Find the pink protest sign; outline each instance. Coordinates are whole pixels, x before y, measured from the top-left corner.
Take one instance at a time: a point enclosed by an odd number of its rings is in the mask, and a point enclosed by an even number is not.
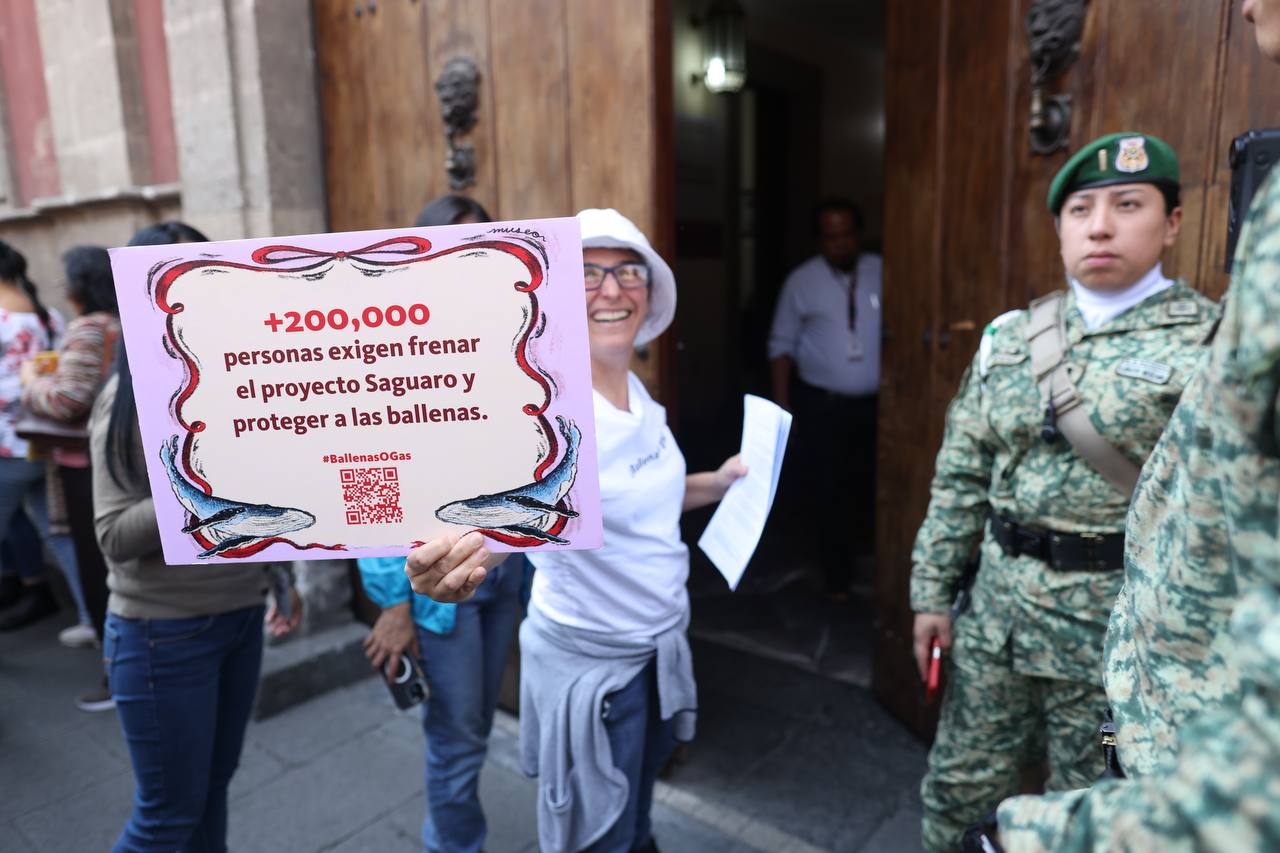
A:
[[[558,219],[114,249],[111,256],[147,465],[168,564],[404,555],[417,543],[448,532],[482,531],[493,550],[598,548],[602,541],[580,240],[576,219]]]

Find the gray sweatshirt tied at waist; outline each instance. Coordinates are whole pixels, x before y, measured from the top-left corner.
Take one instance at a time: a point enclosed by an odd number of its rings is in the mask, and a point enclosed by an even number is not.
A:
[[[538,830],[540,850],[558,853],[572,853],[589,845],[606,833],[623,811],[628,793],[628,779],[614,765],[602,711],[606,697],[629,684],[656,654],[656,673],[661,719],[675,719],[675,735],[678,741],[692,740],[696,719],[696,693],[690,649],[685,632],[689,618],[659,636],[636,641],[560,625],[532,607],[520,630],[521,667],[520,726],[521,762],[525,774],[538,777]]]

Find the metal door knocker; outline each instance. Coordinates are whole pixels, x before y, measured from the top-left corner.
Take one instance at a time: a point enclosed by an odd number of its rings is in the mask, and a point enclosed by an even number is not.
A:
[[[474,62],[464,57],[455,57],[447,62],[435,84],[440,103],[449,153],[445,162],[451,190],[461,190],[475,184],[476,161],[474,145],[459,142],[458,138],[471,130],[476,125],[479,96],[479,71]]]
[[[1087,0],[1034,0],[1026,18],[1026,29],[1030,51],[1031,69],[1030,146],[1034,154],[1050,154],[1066,146],[1069,138],[1072,109],[1070,94],[1045,95],[1043,89],[1049,80],[1059,76],[1069,68],[1079,56]]]

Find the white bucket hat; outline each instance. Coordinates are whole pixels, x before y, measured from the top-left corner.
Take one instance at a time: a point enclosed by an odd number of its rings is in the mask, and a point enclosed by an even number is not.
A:
[[[612,248],[633,250],[643,258],[650,270],[649,304],[648,313],[637,333],[635,343],[637,347],[647,344],[667,329],[674,317],[676,306],[676,284],[671,268],[652,247],[645,236],[632,221],[614,209],[584,209],[577,214],[580,225],[583,248]]]

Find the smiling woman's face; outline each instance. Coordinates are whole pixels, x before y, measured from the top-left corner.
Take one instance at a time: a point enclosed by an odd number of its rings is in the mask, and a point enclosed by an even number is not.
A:
[[[624,289],[620,287],[615,275],[607,274],[598,290],[586,292],[590,346],[593,358],[601,361],[624,355],[629,358],[636,336],[648,313],[649,305],[649,292],[647,287]],[[607,269],[623,263],[644,261],[636,252],[625,249],[603,248],[586,248],[583,252],[584,264],[594,264]]]
[[[1136,283],[1157,264],[1164,249],[1175,243],[1181,220],[1181,207],[1166,215],[1163,195],[1155,186],[1145,183],[1133,183],[1081,190],[1068,196],[1061,209],[1058,222],[1062,258],[1067,273],[1089,289],[1103,291],[1122,290]]]

